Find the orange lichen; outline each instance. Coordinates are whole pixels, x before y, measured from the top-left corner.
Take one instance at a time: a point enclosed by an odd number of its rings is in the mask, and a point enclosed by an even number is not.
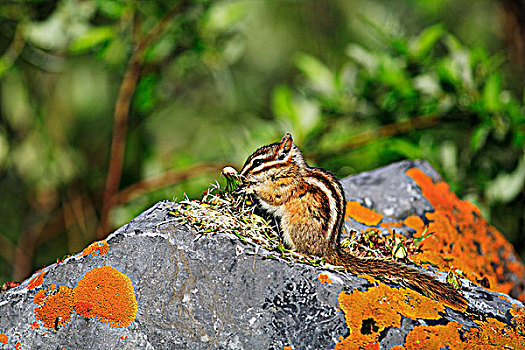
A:
[[[21,350],[21,343],[19,342],[18,341],[15,345],[15,350]]]
[[[412,215],[413,216],[408,216],[403,222],[405,226],[409,227],[417,231],[422,231],[425,225],[424,224],[423,220],[418,216]]]
[[[401,345],[396,345],[392,347],[391,346],[390,350],[405,350],[405,347]]]
[[[41,306],[34,309],[36,319],[41,321],[45,327],[56,329],[59,326],[65,325],[71,318],[71,314],[73,307],[73,290],[65,286],[59,286],[58,293],[44,297],[40,302]]]
[[[92,304],[88,302],[76,302],[74,307],[75,307],[76,312],[86,318],[93,317],[92,312],[91,314],[92,308]]]
[[[87,272],[75,288],[71,289],[65,286],[59,286],[56,294],[46,295],[55,290],[41,289],[35,294],[33,302],[40,306],[35,308],[35,317],[42,322],[44,326],[55,329],[59,326],[66,324],[71,318],[71,313],[74,309],[82,317],[96,317],[102,322],[108,323],[113,327],[126,327],[134,321],[137,311],[137,303],[131,282],[128,277],[112,267],[104,266]],[[33,328],[38,328],[38,324],[35,320]]]
[[[380,348],[380,346],[379,342],[374,342],[367,344],[364,348],[364,350],[379,350]]]
[[[104,266],[88,271],[74,289],[74,300],[75,310],[81,315],[85,317],[96,317],[102,322],[107,323],[113,327],[125,327],[131,324],[135,319],[137,311],[137,303],[132,284],[129,278],[117,270],[109,266]],[[89,303],[90,308],[86,307]]]
[[[35,322],[30,323],[31,327],[31,329],[38,329],[39,327],[39,326],[38,322],[34,321]]]
[[[379,334],[387,327],[394,327],[399,328],[401,324],[401,317],[428,319],[440,319],[440,313],[444,311],[444,306],[440,303],[425,297],[407,288],[393,288],[382,283],[363,292],[356,290],[352,294],[340,293],[338,298],[340,307],[344,312],[350,335],[340,343],[336,344],[335,349],[356,348],[368,346],[378,341]]]
[[[319,280],[321,284],[330,284],[334,282],[328,278],[330,277],[326,274],[322,273],[320,275],[319,273],[318,280]]]
[[[365,279],[371,284],[374,284],[378,282],[379,281],[375,278],[369,275],[358,274],[357,277]]]
[[[478,327],[467,328],[459,323],[454,322],[450,322],[445,325],[429,326],[416,326],[407,336],[405,340],[406,350],[415,349],[438,349],[447,347],[460,350],[477,349],[525,349],[525,345],[523,336],[518,335],[512,328],[499,321],[489,317],[486,321],[475,321]]]
[[[475,206],[470,203],[459,200],[450,190],[446,182],[434,183],[431,178],[418,169],[411,169],[406,173],[413,178],[433,207],[435,211],[426,213],[425,218],[410,216],[399,223],[415,230],[414,238],[420,237],[425,232],[433,233],[421,245],[422,253],[410,256],[412,260],[421,264],[429,264],[444,271],[459,269],[472,281],[506,294],[514,287],[514,283],[507,276],[512,273],[521,278],[525,275],[525,269],[517,257],[512,247],[495,228],[489,225]],[[336,344],[335,349],[356,348],[372,349],[379,346],[379,334],[388,327],[400,328],[402,316],[414,319],[440,319],[445,307],[440,303],[429,299],[406,288],[394,289],[381,283],[365,292],[355,291],[351,294],[340,293],[339,299],[340,307],[344,312],[350,335]],[[506,348],[525,349],[525,308],[515,307],[509,311],[512,317],[509,325],[491,318],[484,321],[475,321],[477,327],[470,328],[455,322],[450,322],[444,325],[426,326],[416,326],[405,338],[405,347],[397,345],[396,349],[442,348],[447,347],[460,349],[481,348],[493,349]],[[361,216],[351,211],[362,206],[351,203],[346,214],[369,226],[376,225],[382,220],[359,220]],[[396,223],[384,222],[379,226],[390,231],[392,227],[396,227]],[[517,297],[523,300],[524,293]]]
[[[42,285],[43,281],[43,277],[46,273],[48,271],[45,271],[41,272],[36,276],[31,279],[28,284],[26,288],[30,290],[31,290],[38,287]]]
[[[443,182],[434,183],[432,179],[418,168],[412,168],[406,172],[416,183],[421,188],[422,194],[429,200],[435,211],[426,213],[426,217],[429,221],[428,232],[434,232],[424,243],[422,253],[411,257],[416,263],[429,262],[445,272],[452,268],[459,268],[472,282],[481,284],[496,291],[508,294],[515,285],[506,275],[513,274],[522,279],[525,274],[525,268],[515,253],[513,248],[498,230],[488,224],[486,220],[482,218],[480,211],[471,203],[460,200],[455,194],[451,193],[448,185]],[[522,290],[516,297],[521,300],[525,300],[525,294]],[[404,223],[416,229],[411,221]],[[421,234],[422,228],[416,230]]]
[[[293,346],[284,346],[283,350],[293,350]]]
[[[492,318],[488,318],[485,322],[475,321],[479,328],[470,328],[464,335],[468,344],[475,345],[474,348],[493,349],[501,349],[505,348],[510,349],[525,349],[525,337],[519,335],[510,327],[503,323]],[[472,349],[474,347],[468,347],[468,349]]]
[[[0,333],[0,343],[7,344],[8,340],[8,338],[4,333]]]
[[[100,241],[98,241],[93,243],[83,250],[82,254],[80,255],[84,256],[88,255],[97,256],[102,256],[106,254],[109,250],[109,244],[104,240]]]
[[[379,226],[384,228],[401,227],[403,224],[400,222],[394,221],[390,221],[392,222],[382,222]]]
[[[124,341],[126,341],[128,337],[129,336],[120,336],[120,339]]]
[[[356,290],[350,294],[340,293],[338,300],[341,308],[344,312],[346,322],[350,335],[336,344],[335,349],[371,349],[379,345],[379,334],[388,327],[400,328],[402,318],[434,320],[441,319],[441,314],[445,314],[443,304],[427,298],[409,289],[403,288],[393,288],[381,283],[364,292]],[[404,346],[397,346],[392,349],[439,349],[447,347],[454,349],[471,349],[475,348],[492,349],[510,348],[515,349],[525,349],[525,339],[523,331],[525,324],[525,309],[521,307],[514,307],[510,312],[513,317],[511,326],[491,318],[484,321],[474,321],[478,327],[468,328],[460,323],[450,322],[444,325],[424,326],[420,325],[413,328],[406,337]]]
[[[445,347],[445,345],[453,349],[463,349],[464,347],[463,343],[460,338],[458,330],[461,329],[461,324],[454,322],[450,322],[445,325],[424,326],[420,325],[416,326],[407,336],[405,340],[405,345],[407,350],[434,349],[440,349]]]
[[[349,217],[359,222],[369,226],[373,225],[377,225],[381,221],[383,216],[367,208],[362,206],[359,202],[353,201],[348,201],[346,206],[345,217]]]
[[[520,334],[525,335],[525,308],[521,307],[515,307],[511,309],[510,308],[510,313],[513,317],[511,321],[515,326],[516,327],[516,331]]]
[[[47,289],[42,289],[38,290],[35,296],[33,301],[35,304],[42,305],[43,302],[46,297],[46,293]]]

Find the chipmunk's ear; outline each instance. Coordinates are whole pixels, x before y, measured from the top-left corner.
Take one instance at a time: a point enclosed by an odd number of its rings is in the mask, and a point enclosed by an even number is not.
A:
[[[286,133],[281,140],[279,144],[279,147],[278,152],[280,156],[285,155],[287,155],[290,151],[293,145],[293,141],[292,137],[290,133]]]

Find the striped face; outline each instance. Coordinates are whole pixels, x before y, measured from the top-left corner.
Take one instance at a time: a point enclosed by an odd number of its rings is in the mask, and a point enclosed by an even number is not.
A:
[[[289,176],[293,167],[295,146],[293,145],[293,141],[291,135],[287,133],[280,142],[261,147],[248,157],[240,173],[241,178],[246,191],[250,193],[258,186],[264,186],[266,182],[275,180],[281,177]]]

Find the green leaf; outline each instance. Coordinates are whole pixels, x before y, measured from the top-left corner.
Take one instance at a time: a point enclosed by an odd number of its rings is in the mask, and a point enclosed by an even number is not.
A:
[[[291,123],[295,123],[297,117],[293,108],[292,103],[292,94],[291,89],[284,85],[279,85],[274,88],[272,98],[272,107],[274,115],[279,119],[283,120],[287,120]]]
[[[5,134],[1,128],[0,129],[0,170],[2,170],[4,164],[7,159],[7,157],[9,150],[9,145],[8,140]]]
[[[420,149],[418,145],[406,139],[400,138],[394,138],[387,140],[385,146],[385,150],[396,154],[401,155],[406,158],[412,159],[421,158],[422,154]]]
[[[212,5],[204,17],[201,24],[200,29],[203,35],[207,37],[212,37],[222,32],[231,30],[235,25],[243,20],[249,13],[249,7],[245,2],[239,1],[241,2],[217,2]]]
[[[444,90],[450,90],[449,85],[456,87],[461,84],[457,83],[460,81],[457,69],[451,57],[445,56],[437,65],[437,72],[441,82]]]
[[[155,89],[157,85],[158,81],[158,77],[151,74],[144,77],[138,82],[135,92],[133,100],[135,108],[142,113],[146,114],[151,112],[154,108],[156,104],[157,100],[155,93]]]
[[[110,40],[114,37],[115,33],[113,28],[109,26],[102,26],[93,28],[87,31],[83,34],[79,36],[70,44],[69,48],[70,52],[75,53],[80,53],[85,52],[102,43],[106,42]]]
[[[100,11],[109,17],[116,19],[120,17],[125,9],[126,5],[125,3],[121,1],[109,0],[96,0],[96,3]]]
[[[312,88],[318,92],[330,96],[336,92],[336,86],[334,74],[319,60],[313,56],[302,53],[295,56],[295,64],[307,78]]]
[[[406,60],[388,56],[383,56],[380,61],[379,70],[379,77],[382,81],[382,82],[393,87],[404,95],[409,96],[413,91],[412,83],[408,76],[408,73],[406,69]]]
[[[460,42],[456,37],[449,33],[449,34],[446,35],[445,40],[445,44],[451,53],[456,53],[462,51],[463,51],[463,47]]]
[[[438,66],[438,71],[442,79],[462,89],[474,89],[474,81],[473,77],[474,73],[471,64],[472,57],[471,56],[471,51],[464,49],[458,40],[451,35],[446,35],[445,40],[446,45],[450,52],[450,54],[444,57],[440,62]]]
[[[499,111],[501,108],[500,93],[501,95],[501,77],[499,73],[494,73],[486,80],[485,85],[483,89],[483,99],[484,105],[487,110],[491,112]]]
[[[461,289],[462,285],[462,283],[460,277],[452,271],[449,271],[446,278],[447,282],[448,283],[453,286],[453,288],[457,290]]]
[[[352,44],[347,47],[346,54],[357,63],[364,67],[373,74],[377,69],[378,65],[378,61],[376,56],[365,49],[361,46],[356,44]]]
[[[317,127],[321,119],[321,112],[320,107],[317,101],[309,99],[297,94],[293,94],[289,88],[283,85],[275,87],[272,99],[272,105],[273,111],[277,119],[283,124],[283,128],[294,133],[294,138],[299,144],[303,141],[305,137]]]
[[[413,82],[414,88],[418,90],[419,92],[423,93],[432,97],[439,97],[442,92],[441,88],[438,81],[438,78],[435,73],[429,73],[425,74],[421,74],[413,78]]]
[[[458,154],[457,145],[453,141],[449,140],[444,140],[446,141],[442,142],[439,150],[440,159],[442,166],[443,171],[451,181],[452,180],[457,178],[458,170],[457,162]]]
[[[472,150],[476,152],[477,151],[482,147],[486,140],[490,132],[490,128],[488,126],[484,125],[480,125],[478,126],[477,126],[473,133],[470,141]]]
[[[433,234],[435,232],[429,232],[428,234],[426,233],[428,230],[428,226],[426,226],[424,230],[421,234],[421,237],[417,238],[414,238],[414,242],[417,247],[427,238]]]
[[[446,32],[444,28],[441,24],[437,24],[424,29],[421,34],[410,42],[409,50],[410,54],[414,59],[419,60],[423,59],[435,45],[439,39],[440,39],[444,36]]]
[[[517,167],[512,173],[505,173],[501,172],[487,187],[485,193],[490,203],[491,202],[497,202],[508,203],[515,199],[521,192],[525,183],[525,154],[524,154]]]
[[[108,64],[115,65],[119,65],[124,64],[123,62],[127,61],[128,55],[129,50],[130,52],[131,43],[124,40],[110,40],[104,47],[101,51],[101,55]]]

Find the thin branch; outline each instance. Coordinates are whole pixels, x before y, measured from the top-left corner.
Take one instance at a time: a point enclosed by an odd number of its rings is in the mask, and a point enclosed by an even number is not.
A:
[[[0,256],[2,256],[8,263],[12,264],[13,262],[15,245],[8,239],[0,234]]]
[[[435,113],[431,114],[418,116],[402,121],[386,125],[373,129],[364,131],[350,137],[346,143],[334,150],[328,153],[324,152],[314,152],[308,153],[308,158],[315,160],[318,160],[332,156],[345,153],[372,142],[409,132],[416,129],[426,128],[437,124],[441,120],[442,115]]]
[[[0,78],[12,66],[21,53],[25,45],[24,33],[25,27],[25,22],[22,21],[18,23],[13,39],[11,43],[6,51],[3,56],[0,57]]]
[[[189,168],[181,170],[178,169],[169,171],[152,178],[145,179],[130,186],[122,190],[117,194],[115,196],[113,201],[116,205],[125,203],[144,194],[160,188],[166,187],[174,184],[178,182],[204,174],[217,173],[227,165],[223,163],[204,163],[194,165]]]
[[[523,69],[525,64],[525,2],[521,0],[500,0],[499,2],[504,12],[502,16],[501,16],[505,42],[506,42],[505,49],[509,54],[510,58],[522,69],[521,73],[523,73]]]
[[[62,205],[60,209],[48,213],[47,218],[28,228],[20,238],[18,244],[14,244],[4,237],[0,235],[0,255],[13,266],[13,280],[22,280],[27,277],[32,270],[32,262],[35,249],[40,245],[76,225],[85,230],[91,226],[89,222],[94,222],[95,209],[88,199],[83,200],[80,195],[76,195]],[[172,170],[152,178],[146,179],[136,183],[115,194],[113,201],[115,205],[122,204],[153,190],[172,185],[178,182],[201,175],[219,172],[225,165],[221,163],[203,163],[194,165],[186,169],[180,170]],[[75,217],[70,219],[66,218],[72,215]],[[73,254],[74,250],[69,252]]]
[[[182,1],[172,7],[143,38],[139,41],[132,54],[120,88],[115,106],[114,117],[114,122],[109,166],[103,198],[103,204],[100,223],[97,232],[99,238],[105,237],[109,229],[108,224],[109,214],[114,205],[113,199],[118,190],[121,178],[123,166],[127,125],[131,101],[133,96],[143,62],[146,49],[156,41],[164,34],[175,17],[182,12],[188,7],[188,2]]]
[[[32,268],[34,253],[38,241],[44,229],[53,209],[49,210],[39,210],[40,215],[44,214],[46,218],[29,227],[26,227],[19,239],[16,248],[14,249],[13,264],[13,269],[12,276],[15,281],[20,281],[26,278],[32,270]]]

